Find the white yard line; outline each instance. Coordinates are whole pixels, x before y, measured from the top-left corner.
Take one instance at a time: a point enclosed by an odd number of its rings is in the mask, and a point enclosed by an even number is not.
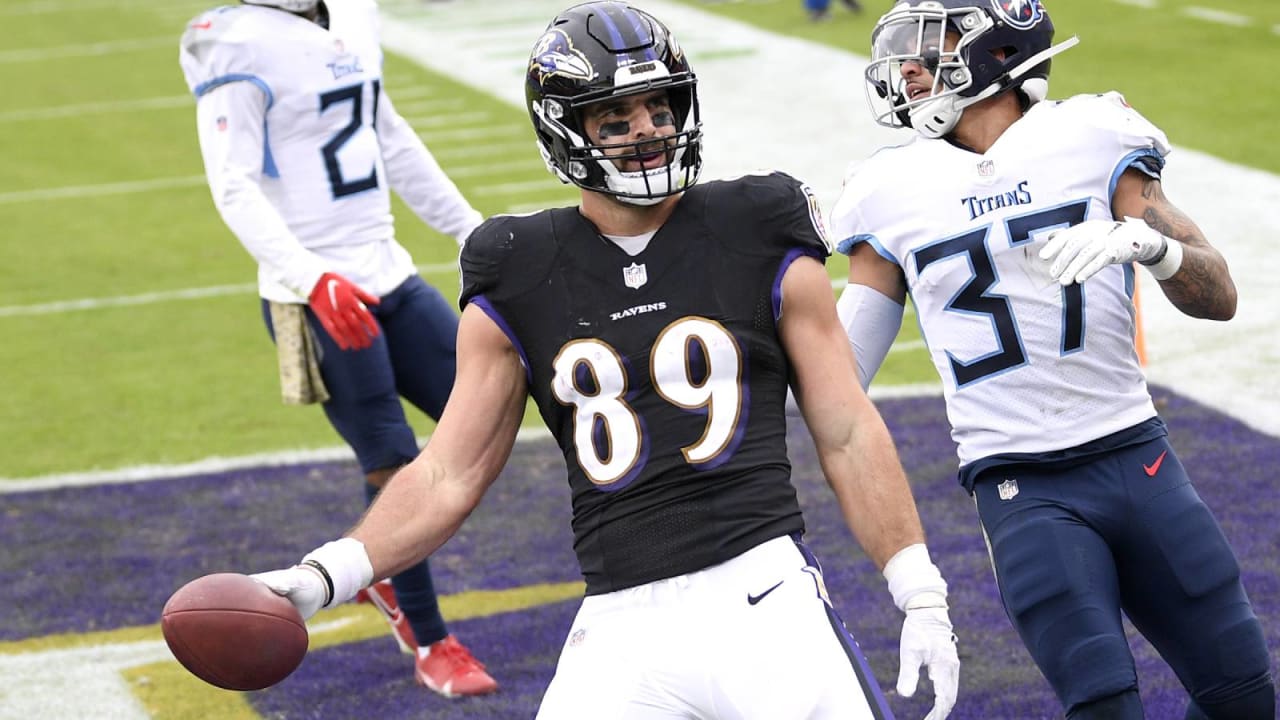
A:
[[[32,48],[0,51],[0,63],[16,63],[39,62],[54,59],[73,57],[91,57],[167,47],[177,50],[177,36],[169,36],[58,46],[43,48]]]
[[[252,283],[237,284],[179,289],[138,294],[134,295],[97,298],[84,298],[25,305],[0,306],[0,318],[46,315],[144,305],[184,300],[191,300],[233,295],[257,293],[257,285]],[[456,261],[447,263],[421,264],[415,266],[422,275],[452,274],[459,270]]]
[[[97,114],[123,112],[135,112],[139,110],[182,108],[194,109],[195,101],[191,95],[176,95],[118,101],[82,103],[36,108],[0,111],[0,122],[12,122],[49,119]]]
[[[68,487],[80,487],[152,481],[256,468],[288,466],[307,463],[332,462],[355,459],[352,451],[347,446],[334,446],[326,448],[265,453],[230,458],[214,457],[194,462],[168,465],[148,465],[111,470],[56,474],[33,478],[13,479],[0,478],[0,496],[11,493],[42,491]],[[874,399],[942,396],[941,384],[922,383],[870,389],[869,395]],[[550,433],[544,427],[520,429],[516,442],[530,442],[550,439]],[[419,437],[419,444],[425,444],[429,437]]]
[[[180,177],[158,178],[148,180],[69,186],[5,192],[0,192],[0,204],[4,204],[104,196],[194,187],[203,185],[207,182],[204,174]]]
[[[1246,27],[1253,24],[1253,20],[1248,16],[1220,10],[1195,6],[1181,8],[1181,14],[1194,19],[1237,27]]]

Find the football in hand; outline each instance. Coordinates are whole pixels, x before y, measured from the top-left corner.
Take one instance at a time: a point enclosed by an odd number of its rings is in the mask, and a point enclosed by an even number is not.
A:
[[[304,620],[291,602],[247,575],[234,573],[218,573],[197,578],[177,590],[164,606],[161,621],[162,633],[172,653],[185,668],[204,681],[221,688],[240,691],[259,690],[280,682],[297,668],[307,651],[308,635]]]

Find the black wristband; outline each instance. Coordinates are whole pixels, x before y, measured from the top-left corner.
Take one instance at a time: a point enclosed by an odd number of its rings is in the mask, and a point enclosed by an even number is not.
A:
[[[335,590],[332,578],[322,564],[312,559],[306,559],[301,564],[315,569],[322,577],[326,585],[326,598],[320,607],[328,607],[333,599]]]
[[[1140,261],[1140,264],[1149,267],[1157,264],[1165,258],[1168,252],[1169,246],[1169,242],[1174,242],[1166,237],[1165,242],[1163,247],[1156,257],[1146,261]]]

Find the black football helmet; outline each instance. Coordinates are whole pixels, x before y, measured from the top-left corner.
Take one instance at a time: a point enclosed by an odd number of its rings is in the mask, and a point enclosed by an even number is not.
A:
[[[1031,103],[1045,99],[1051,65],[1050,58],[1078,43],[1075,37],[1053,46],[1054,26],[1041,0],[901,0],[877,22],[872,34],[872,59],[866,70],[868,98],[877,123],[891,127],[913,127],[925,137],[938,138],[952,131],[966,107],[1010,89],[1019,88]],[[911,98],[900,70],[906,62],[918,63],[934,75],[931,93]],[[954,47],[947,49],[947,33],[955,33]]]
[[[549,170],[563,181],[637,205],[652,205],[695,184],[701,168],[701,129],[695,77],[684,54],[667,28],[653,16],[623,2],[589,2],[569,8],[553,19],[531,52],[526,79],[526,99],[540,150]],[[658,90],[667,90],[677,132],[666,138],[669,162],[664,166],[638,172],[622,172],[613,160],[641,159],[640,146],[653,143],[653,138],[631,145],[631,155],[605,157],[604,146],[593,144],[584,133],[582,108],[596,101]],[[627,144],[607,146],[614,152]]]

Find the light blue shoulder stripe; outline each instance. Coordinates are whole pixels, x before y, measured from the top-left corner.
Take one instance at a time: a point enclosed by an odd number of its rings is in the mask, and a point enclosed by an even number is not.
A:
[[[849,255],[857,244],[866,242],[869,245],[882,257],[888,261],[901,266],[901,262],[889,251],[882,244],[873,234],[864,234],[866,233],[852,236],[842,240],[837,243],[836,248],[838,252],[845,255]]]
[[[231,73],[202,83],[195,88],[194,93],[197,99],[218,87],[235,82],[250,82],[263,91],[267,97],[267,111],[274,105],[274,94],[268,84],[258,76],[244,73]],[[268,177],[279,178],[279,172],[272,155],[270,147],[269,131],[264,117],[263,123],[264,143],[263,174]]]
[[[1158,172],[1153,173],[1147,166],[1139,161],[1144,158],[1154,158],[1159,168],[1164,168],[1165,158],[1154,147],[1149,147],[1133,151],[1123,157],[1114,170],[1109,181],[1108,194],[1108,203],[1112,200],[1120,176],[1130,167],[1134,167],[1158,180],[1160,177]]]

